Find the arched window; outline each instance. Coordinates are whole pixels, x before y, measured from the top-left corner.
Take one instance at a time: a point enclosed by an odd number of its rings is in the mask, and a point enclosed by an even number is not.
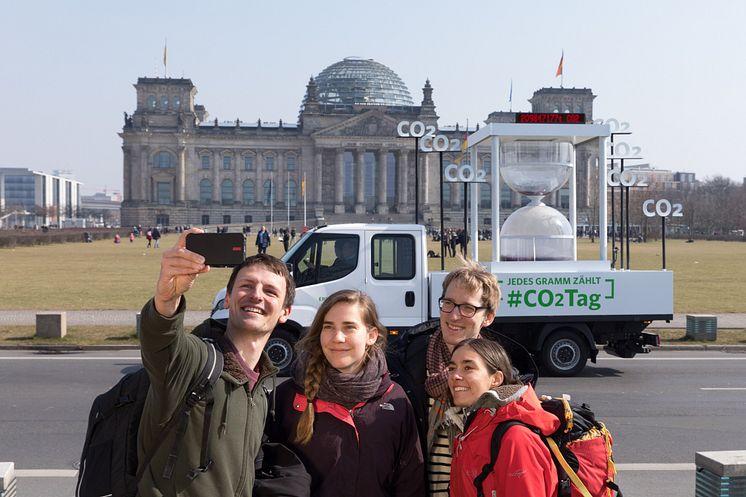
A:
[[[160,168],[169,168],[174,167],[174,163],[175,161],[173,157],[170,153],[165,151],[162,151],[157,153],[155,161],[155,167]]]
[[[292,155],[288,155],[286,158],[286,169],[289,171],[294,171],[296,168],[296,156]]]
[[[200,203],[205,204],[210,204],[212,200],[212,182],[208,179],[202,179],[199,184],[200,188]]]
[[[160,102],[160,109],[164,111],[167,110],[168,110],[168,97],[166,96],[162,96]]]
[[[252,180],[245,180],[243,183],[243,205],[253,205],[255,201],[255,186]]]
[[[234,199],[233,182],[228,179],[224,179],[221,184],[221,201],[222,205],[228,206],[233,205]]]
[[[156,95],[149,95],[147,101],[147,105],[148,109],[155,109],[157,105],[157,100],[155,96]]]
[[[176,96],[172,98],[172,106],[173,110],[180,110],[180,97],[178,96]]]
[[[297,205],[297,183],[293,180],[289,180],[286,185],[286,201],[289,206],[293,207]]]
[[[271,180],[266,180],[263,185],[263,205],[270,206],[271,201],[273,201],[276,196],[274,192],[272,192],[273,186]]]

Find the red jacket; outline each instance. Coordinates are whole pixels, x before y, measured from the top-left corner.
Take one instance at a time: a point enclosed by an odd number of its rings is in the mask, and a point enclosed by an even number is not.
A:
[[[531,386],[506,385],[482,395],[475,405],[477,412],[472,422],[454,442],[450,495],[456,497],[470,497],[478,495],[473,480],[480,474],[483,466],[489,462],[491,435],[500,422],[510,420],[517,420],[540,429],[543,434],[549,435],[559,427],[559,421],[554,415],[543,410],[537,397]],[[512,426],[504,433],[497,459],[492,472],[483,483],[484,497],[512,497],[517,496],[548,497],[557,495],[558,475],[549,450],[539,436],[524,426]]]

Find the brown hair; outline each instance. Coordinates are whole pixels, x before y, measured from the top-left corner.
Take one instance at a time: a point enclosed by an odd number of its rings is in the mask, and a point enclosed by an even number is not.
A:
[[[381,323],[374,303],[368,295],[358,290],[340,290],[326,298],[318,310],[311,325],[302,339],[297,343],[296,348],[299,355],[303,355],[307,358],[304,383],[304,393],[307,399],[307,405],[299,420],[296,430],[295,443],[306,444],[312,439],[315,414],[312,401],[317,397],[322,382],[325,369],[328,364],[321,347],[320,336],[327,313],[334,305],[341,303],[358,304],[361,311],[362,321],[369,327],[375,327],[378,331],[378,337],[375,343],[367,349],[365,362],[370,358],[370,352],[374,347],[385,351],[387,330]]]
[[[295,284],[290,274],[286,265],[279,259],[273,256],[265,254],[256,254],[245,259],[238,265],[234,267],[231,274],[225,291],[230,294],[233,288],[236,279],[239,272],[243,269],[257,264],[262,266],[271,272],[283,277],[286,285],[283,308],[289,307],[293,304],[295,295]]]
[[[482,359],[490,375],[500,372],[504,375],[503,384],[521,384],[520,380],[513,375],[513,369],[511,361],[505,349],[497,342],[481,338],[472,338],[463,340],[456,345],[453,350],[452,355],[460,348],[467,346],[476,352]]]
[[[444,296],[447,289],[451,284],[457,284],[473,292],[482,289],[481,305],[487,308],[487,311],[493,313],[497,310],[500,298],[500,289],[495,275],[490,272],[476,261],[459,256],[458,261],[462,266],[450,272],[443,281],[442,288],[442,296]]]

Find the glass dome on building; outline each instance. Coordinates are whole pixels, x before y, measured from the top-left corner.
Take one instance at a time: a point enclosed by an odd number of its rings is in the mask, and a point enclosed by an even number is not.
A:
[[[318,102],[322,104],[350,105],[355,104],[366,104],[396,106],[413,106],[414,103],[408,89],[396,73],[384,65],[371,59],[366,59],[355,57],[347,57],[341,61],[331,65],[325,69],[315,78]]]

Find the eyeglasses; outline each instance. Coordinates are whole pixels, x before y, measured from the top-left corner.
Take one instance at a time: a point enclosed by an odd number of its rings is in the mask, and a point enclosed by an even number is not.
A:
[[[450,300],[444,298],[440,298],[438,302],[441,311],[446,313],[450,313],[455,309],[453,308],[458,308],[459,312],[461,316],[469,318],[474,316],[478,310],[488,309],[488,307],[480,306],[475,306],[467,303],[461,304],[457,304]]]

